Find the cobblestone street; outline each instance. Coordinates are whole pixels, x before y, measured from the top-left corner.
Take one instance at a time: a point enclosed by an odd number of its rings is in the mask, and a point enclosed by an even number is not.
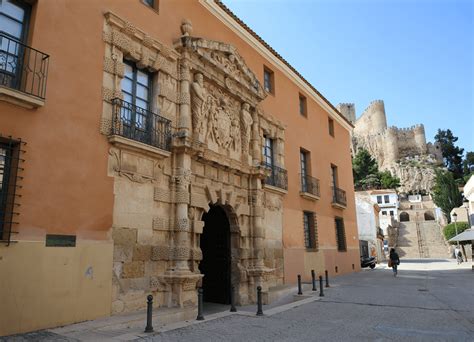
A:
[[[473,341],[474,331],[474,294],[472,290],[473,274],[468,263],[458,268],[453,261],[407,260],[402,263],[398,278],[392,277],[391,271],[379,265],[375,270],[364,270],[360,273],[336,278],[323,299],[268,317],[250,317],[235,315],[153,336],[146,339],[156,341],[303,341],[328,340],[335,341],[374,340]]]
[[[375,270],[367,269],[357,273],[331,279],[331,287],[327,289],[323,298],[309,298],[304,300],[296,307],[264,308],[266,315],[262,317],[255,316],[253,308],[239,308],[238,314],[219,313],[206,315],[206,321],[200,322],[194,321],[183,323],[181,328],[176,329],[172,326],[155,326],[156,333],[150,336],[143,334],[140,320],[140,330],[122,329],[114,334],[114,327],[102,328],[103,334],[99,336],[97,330],[92,334],[86,322],[82,331],[77,329],[73,334],[66,334],[61,328],[52,330],[20,335],[0,340],[17,341],[75,341],[110,340],[183,341],[302,341],[328,340],[332,341],[377,340],[431,341],[473,341],[474,331],[474,294],[472,290],[473,273],[470,262],[458,266],[453,260],[402,260],[398,277],[394,278],[390,269],[383,265],[378,265]]]

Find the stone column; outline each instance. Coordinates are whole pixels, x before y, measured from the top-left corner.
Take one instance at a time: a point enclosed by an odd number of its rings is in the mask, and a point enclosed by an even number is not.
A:
[[[251,153],[252,155],[253,165],[256,166],[260,164],[261,160],[260,138],[259,136],[258,113],[257,109],[255,109],[252,114],[253,123],[252,124],[252,132],[251,143],[252,149]]]
[[[190,155],[186,153],[186,148],[181,148],[186,144],[191,131],[190,96],[190,72],[187,60],[186,61],[187,53],[185,51],[183,60],[180,66],[180,93],[179,100],[180,106],[178,126],[178,139],[180,139],[175,155],[175,166],[173,179],[175,183],[175,194],[174,199],[176,204],[175,209],[175,219],[174,249],[173,257],[175,261],[175,271],[180,272],[190,272],[188,262],[191,250],[189,235],[189,222],[188,217],[189,195],[189,187],[191,175],[191,159]]]

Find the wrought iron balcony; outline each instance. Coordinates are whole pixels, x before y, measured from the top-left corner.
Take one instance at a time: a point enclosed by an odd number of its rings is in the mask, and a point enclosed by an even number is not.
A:
[[[10,88],[44,100],[45,99],[47,78],[49,62],[49,55],[30,47],[18,41],[4,33],[0,31],[0,86]]]
[[[284,169],[276,166],[275,165],[263,164],[263,166],[270,170],[271,170],[271,174],[266,178],[265,183],[266,184],[280,188],[286,190],[288,189],[288,181],[287,170]]]
[[[112,134],[117,135],[168,151],[171,151],[171,121],[150,111],[118,98],[112,100],[113,105]]]
[[[308,193],[315,196],[320,197],[320,189],[319,180],[313,177],[304,174],[300,174],[301,184],[301,191],[304,193]]]
[[[345,191],[339,188],[335,187],[333,187],[333,204],[336,204],[342,207],[346,207],[347,206],[346,193]]]

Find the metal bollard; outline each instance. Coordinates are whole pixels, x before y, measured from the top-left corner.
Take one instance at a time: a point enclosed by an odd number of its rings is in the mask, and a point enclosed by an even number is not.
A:
[[[257,311],[256,315],[258,316],[262,316],[263,315],[262,302],[262,297],[261,292],[262,288],[261,286],[257,286]]]
[[[298,295],[302,295],[303,294],[302,290],[301,279],[301,275],[297,275],[298,287]]]
[[[233,285],[231,288],[231,295],[230,297],[231,301],[231,305],[230,312],[237,312],[235,305],[235,288]]]
[[[153,297],[152,295],[148,295],[147,298],[147,324],[145,329],[145,333],[150,333],[154,331],[152,324]]]
[[[203,320],[205,319],[202,313],[203,305],[203,290],[202,288],[198,288],[198,314],[196,320]]]
[[[320,288],[320,292],[319,296],[322,297],[324,296],[323,287],[323,277],[321,276],[319,276]]]
[[[311,270],[312,284],[312,291],[317,291],[316,285],[315,272],[314,270]]]
[[[328,276],[328,272],[329,271],[325,270],[325,283],[326,281],[325,287],[328,287],[326,288],[330,287],[329,284]]]

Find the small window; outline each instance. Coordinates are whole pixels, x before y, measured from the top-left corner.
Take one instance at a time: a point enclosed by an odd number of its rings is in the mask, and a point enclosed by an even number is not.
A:
[[[387,212],[386,211],[382,211],[382,215],[385,216],[387,215]]]
[[[389,195],[384,195],[384,203],[389,203]]]
[[[303,215],[304,231],[305,243],[305,247],[308,249],[316,249],[318,248],[318,244],[316,224],[315,214],[312,212],[303,211]]]
[[[263,156],[263,161],[265,166],[269,167],[273,167],[274,163],[273,148],[273,139],[269,138],[268,136],[264,136]]]
[[[329,134],[334,137],[335,136],[334,129],[334,123],[333,119],[329,118],[328,119],[328,124]]]
[[[345,231],[343,218],[337,217],[335,218],[336,234],[336,235],[338,251],[345,251],[347,250],[346,241]]]
[[[394,216],[394,211],[390,211],[390,216]]]
[[[377,202],[378,204],[382,204],[382,196],[377,196]]]
[[[306,97],[300,94],[299,97],[299,111],[301,115],[306,117],[307,115],[307,104]]]
[[[265,91],[270,92],[268,93],[274,94],[274,72],[269,69],[265,67],[264,68],[264,87]]]
[[[155,10],[158,10],[158,4],[159,0],[141,0],[144,4],[150,7]]]

